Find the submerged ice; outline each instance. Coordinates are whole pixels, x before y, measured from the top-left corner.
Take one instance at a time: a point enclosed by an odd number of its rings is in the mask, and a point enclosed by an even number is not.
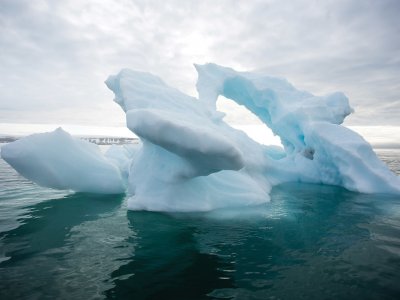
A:
[[[107,79],[106,84],[115,93],[115,100],[125,112],[127,127],[142,139],[139,146],[113,146],[103,155],[96,146],[74,138],[60,129],[52,133],[37,134],[2,147],[2,157],[22,175],[43,186],[86,192],[109,193],[128,192],[128,208],[161,211],[196,211],[227,207],[258,204],[268,201],[272,186],[286,182],[301,182],[337,185],[353,191],[365,193],[400,193],[400,179],[388,170],[385,164],[379,160],[368,143],[358,134],[340,125],[352,111],[345,94],[335,93],[324,96],[317,96],[298,90],[285,80],[256,73],[242,72],[213,64],[196,65],[198,76],[197,87],[199,98],[193,98],[167,85],[159,78],[153,75],[126,69]],[[231,127],[223,120],[224,114],[216,110],[216,102],[219,96],[224,96],[245,107],[254,114],[280,138],[283,148],[258,144],[243,132]]]

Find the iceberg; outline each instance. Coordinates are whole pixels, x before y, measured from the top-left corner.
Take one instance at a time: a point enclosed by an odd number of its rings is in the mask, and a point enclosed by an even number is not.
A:
[[[141,144],[137,146],[113,146],[103,155],[95,146],[75,139],[59,129],[52,133],[36,134],[2,147],[2,157],[22,175],[41,185],[54,188],[97,193],[128,193],[128,209],[160,211],[204,211],[220,208],[260,204],[269,201],[269,192],[273,186],[287,182],[298,182],[337,185],[352,191],[363,193],[383,193],[400,194],[400,179],[388,169],[386,165],[378,159],[372,148],[360,135],[341,125],[346,117],[353,112],[345,95],[339,92],[320,97],[298,90],[286,80],[252,72],[240,72],[214,64],[194,65],[198,73],[197,89],[199,97],[195,98],[165,84],[163,80],[152,74],[125,69],[107,79],[105,83],[115,94],[115,101],[126,112],[126,126],[140,138]],[[216,102],[219,96],[223,96],[243,106],[255,115],[281,139],[283,147],[261,145],[239,130],[233,128],[224,121],[225,114],[216,110]]]
[[[59,128],[50,133],[35,134],[5,145],[1,149],[1,154],[2,158],[24,177],[42,186],[58,189],[70,189],[79,192],[101,193],[108,194],[122,193],[126,190],[123,181],[122,175],[116,164],[106,158],[101,152],[98,146],[94,144],[72,137],[69,133]]]

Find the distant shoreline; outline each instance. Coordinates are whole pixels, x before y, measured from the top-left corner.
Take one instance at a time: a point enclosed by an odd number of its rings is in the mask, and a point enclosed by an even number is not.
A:
[[[99,136],[73,136],[84,140],[99,145],[128,144],[135,144],[139,142],[139,138],[121,137]],[[24,137],[25,136],[14,136],[8,135],[10,136],[0,136],[0,143],[10,143]]]
[[[120,144],[118,145],[127,144],[136,144],[140,142],[140,138],[129,137],[125,137],[103,136],[85,136],[73,135],[73,136],[92,143],[99,145],[107,145]],[[376,142],[378,143],[372,143],[371,145],[374,150],[400,150],[400,143],[382,143]],[[23,136],[4,135],[0,137],[0,144],[8,143],[13,142],[19,139],[25,137]]]

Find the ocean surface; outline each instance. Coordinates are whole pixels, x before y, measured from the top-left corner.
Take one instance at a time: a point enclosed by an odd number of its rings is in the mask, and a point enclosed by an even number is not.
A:
[[[286,184],[273,188],[270,204],[236,210],[227,210],[204,213],[183,213],[177,214],[127,211],[125,196],[107,196],[57,191],[39,187],[21,177],[0,158],[0,299],[232,299],[400,299],[400,196],[355,194],[339,187],[305,184]],[[378,154],[395,173],[400,174],[400,150],[377,150]]]

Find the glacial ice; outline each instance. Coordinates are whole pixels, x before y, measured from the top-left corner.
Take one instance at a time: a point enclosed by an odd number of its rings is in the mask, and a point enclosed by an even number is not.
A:
[[[48,133],[35,134],[21,139],[6,145],[1,148],[1,156],[8,163],[20,174],[30,180],[42,186],[58,189],[69,189],[80,192],[86,192],[110,194],[123,193],[125,190],[121,173],[117,166],[106,158],[101,152],[97,145],[81,140],[72,136],[60,128],[52,132]]]
[[[242,72],[213,64],[195,65],[198,73],[197,87],[199,99],[189,96],[167,85],[159,78],[151,74],[124,69],[107,79],[106,84],[115,94],[115,100],[125,112],[127,127],[142,139],[139,146],[113,146],[104,155],[93,145],[74,139],[60,129],[52,133],[34,135],[2,147],[2,157],[25,177],[41,185],[60,189],[104,193],[118,193],[126,191],[129,196],[128,208],[136,210],[171,211],[203,211],[219,208],[259,204],[269,201],[269,192],[274,185],[286,182],[301,182],[336,185],[361,193],[400,193],[400,179],[390,171],[377,157],[368,143],[358,134],[340,125],[352,110],[345,95],[339,92],[320,97],[296,89],[284,79],[266,76],[258,73]],[[224,96],[243,106],[253,113],[281,139],[283,148],[261,145],[250,138],[243,132],[233,128],[223,121],[224,114],[216,110],[216,102],[219,96]]]

